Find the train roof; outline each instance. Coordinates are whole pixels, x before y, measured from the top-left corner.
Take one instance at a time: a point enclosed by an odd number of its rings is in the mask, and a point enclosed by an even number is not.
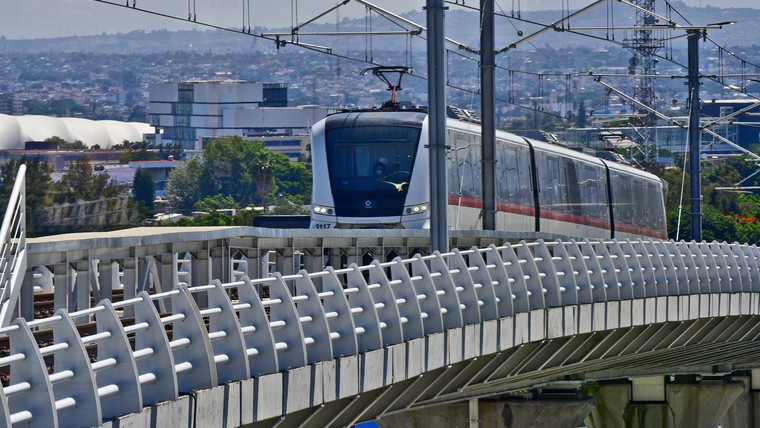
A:
[[[326,129],[330,129],[349,126],[353,123],[361,119],[362,125],[377,125],[390,126],[388,125],[402,126],[421,127],[428,114],[420,111],[396,111],[391,114],[387,111],[373,110],[369,111],[350,111],[338,113],[328,116],[324,120]]]
[[[602,166],[607,165],[610,169],[627,173],[649,179],[655,181],[661,181],[661,179],[655,175],[641,169],[611,161],[607,161],[593,156],[552,143],[523,137],[503,130],[496,130],[497,139],[498,138],[522,145],[531,145],[536,149],[559,154],[563,156],[580,160],[585,162]],[[447,122],[447,126],[467,132],[480,133],[480,125],[476,123],[466,122],[449,118]]]

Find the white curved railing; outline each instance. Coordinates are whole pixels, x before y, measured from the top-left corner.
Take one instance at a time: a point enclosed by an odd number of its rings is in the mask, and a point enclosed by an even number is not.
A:
[[[7,372],[11,381],[0,390],[0,425],[7,426],[21,422],[44,426],[99,425],[113,417],[139,412],[146,406],[179,399],[180,395],[343,357],[357,355],[451,330],[543,309],[648,298],[712,294],[731,295],[725,316],[751,304],[748,294],[760,292],[759,249],[753,246],[712,243],[679,243],[658,241],[550,242],[538,241],[424,256],[335,270],[283,276],[277,273],[267,278],[189,287],[183,283],[163,294],[140,293],[136,298],[114,303],[105,300],[92,308],[70,314],[59,309],[53,317],[28,322],[20,318],[0,331],[0,339],[9,341],[9,353],[0,357],[0,372]],[[649,322],[667,322],[659,316]]]
[[[10,196],[0,232],[0,326],[7,326],[13,318],[24,277],[26,269],[26,232],[25,209],[25,178],[26,166],[21,164]]]

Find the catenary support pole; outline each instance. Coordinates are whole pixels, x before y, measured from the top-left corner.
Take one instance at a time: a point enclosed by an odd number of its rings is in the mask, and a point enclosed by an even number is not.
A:
[[[446,163],[447,146],[446,141],[446,102],[445,91],[444,0],[427,0],[426,4],[428,35],[427,44],[428,72],[428,107],[430,181],[431,214],[431,252],[436,251],[447,252],[449,248],[447,212],[447,201],[448,197]]]
[[[691,216],[691,239],[698,242],[702,240],[702,208],[700,151],[701,145],[701,133],[699,117],[700,109],[699,89],[700,85],[699,66],[699,39],[702,35],[702,30],[689,30],[687,38],[688,42],[688,85],[690,104],[690,109],[688,133],[689,141],[689,161]]]
[[[482,159],[482,229],[487,230],[496,230],[495,154],[495,41],[494,18],[494,0],[480,0],[481,12],[480,68],[481,76],[481,89]]]

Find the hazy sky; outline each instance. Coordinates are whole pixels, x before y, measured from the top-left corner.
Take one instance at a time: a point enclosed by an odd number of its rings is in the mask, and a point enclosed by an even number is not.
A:
[[[172,30],[200,28],[196,25],[155,17],[121,7],[100,3],[93,0],[2,0],[3,6],[0,16],[0,35],[11,39],[26,38],[39,38],[107,33],[122,33],[140,29],[145,30],[168,28]],[[243,13],[243,4],[250,4],[250,22],[252,26],[277,27],[289,26],[295,18],[291,12],[291,5],[297,3],[298,22],[302,22],[315,16],[336,4],[336,0],[192,0],[195,6],[193,11],[199,20],[227,27],[241,27],[248,24],[248,13]],[[137,6],[172,15],[186,16],[188,12],[188,0],[135,0]],[[518,4],[522,4],[522,10],[560,9],[567,0],[496,0],[502,10],[509,11]],[[421,11],[426,0],[370,0],[373,4],[399,14],[413,10]],[[683,0],[687,5],[701,7],[707,6],[760,8],[759,0]],[[361,17],[365,15],[365,7],[354,0],[340,8],[340,17]],[[591,4],[593,0],[569,0],[571,10]],[[476,6],[479,0],[465,0]],[[327,19],[334,19],[336,13],[332,12]],[[123,4],[122,0],[111,0],[115,3]],[[656,7],[664,8],[659,0]]]

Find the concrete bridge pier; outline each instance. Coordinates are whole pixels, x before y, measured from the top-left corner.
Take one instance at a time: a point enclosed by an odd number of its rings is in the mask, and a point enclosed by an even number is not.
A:
[[[673,379],[661,376],[634,378],[629,382],[614,384],[595,384],[585,386],[586,393],[599,399],[599,403],[586,419],[586,426],[590,428],[613,427],[626,428],[664,426],[678,428],[730,426],[735,427],[754,427],[750,418],[755,418],[749,408],[753,398],[749,396],[748,379],[740,378],[722,379],[724,378],[702,379],[692,376],[688,379]],[[733,420],[733,425],[726,425],[727,420]],[[737,400],[744,405],[736,407]]]
[[[474,399],[469,401],[428,407],[385,416],[376,421],[380,427],[407,428],[433,428],[450,427],[485,428],[577,428],[597,403],[596,398],[554,399],[541,398],[537,399],[518,399],[505,400],[499,399]]]
[[[738,380],[742,380],[750,386],[745,394],[743,394],[735,401],[733,406],[728,411],[721,424],[722,428],[760,428],[760,369],[751,370],[751,376],[747,377],[735,378]]]

